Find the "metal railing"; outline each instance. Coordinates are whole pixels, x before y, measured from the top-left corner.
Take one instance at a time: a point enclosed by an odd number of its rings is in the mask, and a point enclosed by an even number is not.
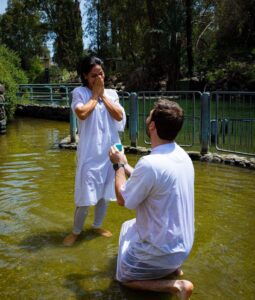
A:
[[[19,103],[26,104],[48,105],[57,106],[69,106],[69,93],[76,87],[81,84],[27,84],[29,85],[19,85],[19,89],[17,95]]]
[[[177,142],[182,146],[193,150],[197,150],[204,154],[208,153],[210,148],[214,148],[218,151],[235,153],[255,156],[254,134],[255,130],[255,92],[222,92],[202,93],[198,91],[143,91],[136,93],[130,93],[123,91],[118,91],[120,102],[125,109],[127,117],[127,124],[125,132],[121,136],[122,142],[130,145],[134,147],[141,146],[147,147],[150,143],[146,135],[145,121],[156,100],[162,97],[178,102],[184,110],[185,114],[185,119],[183,127],[177,138]],[[71,91],[80,84],[70,84],[66,85],[58,84],[46,85],[20,85],[18,97],[20,103],[42,104],[46,104],[54,106],[70,106],[71,96]],[[72,141],[75,141],[77,122],[71,110],[70,112],[70,133]]]
[[[210,123],[211,131],[211,144],[215,144],[216,150],[221,151],[249,155],[255,155],[255,92],[211,92],[211,119]]]
[[[199,137],[200,127],[200,117],[201,98],[202,94],[197,91],[160,91],[162,92],[154,91],[143,91],[137,93],[139,106],[139,130],[142,134],[142,139],[139,139],[139,143],[143,143],[146,145],[151,143],[146,135],[146,128],[145,123],[146,119],[150,112],[153,107],[155,101],[162,97],[166,99],[172,100],[180,104],[180,106],[184,109],[185,115],[185,119],[183,127],[180,133],[177,138],[177,142],[184,147],[195,147],[200,145]]]

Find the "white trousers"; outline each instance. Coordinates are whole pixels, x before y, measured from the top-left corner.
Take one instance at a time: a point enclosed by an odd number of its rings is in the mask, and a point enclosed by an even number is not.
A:
[[[73,233],[76,234],[80,234],[83,228],[85,220],[88,214],[88,211],[90,206],[77,206],[75,209],[74,218],[74,222]],[[92,227],[94,228],[98,228],[102,225],[107,209],[108,205],[108,201],[104,199],[100,199],[95,206],[94,222],[93,223]]]

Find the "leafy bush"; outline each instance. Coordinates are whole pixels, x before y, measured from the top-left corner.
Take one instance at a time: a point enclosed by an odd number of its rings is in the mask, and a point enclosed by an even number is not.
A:
[[[18,90],[18,84],[27,84],[27,78],[24,72],[20,68],[20,60],[18,56],[14,52],[10,50],[6,47],[0,44],[0,84],[3,84],[5,87],[5,97],[7,105],[6,108],[7,116],[9,119],[13,117],[17,100],[16,94]]]
[[[208,90],[227,90],[231,91],[231,90],[235,91],[240,90],[254,90],[255,78],[255,68],[254,63],[243,62],[237,61],[230,61],[220,68],[218,68],[213,71],[207,73],[206,78],[208,85]]]
[[[29,63],[30,67],[28,71],[26,73],[29,79],[29,82],[33,83],[37,80],[38,76],[44,72],[44,68],[40,58],[38,57],[33,57],[33,58],[29,60]]]
[[[51,66],[49,71],[50,73],[50,82],[53,83],[64,83],[77,81],[77,72],[75,71],[68,71],[67,69],[58,67],[59,66],[54,65],[52,66]]]
[[[56,83],[61,83],[76,82],[80,79],[77,78],[77,72],[75,71],[71,72],[66,69],[61,68],[56,65],[52,65],[49,69],[49,76],[50,82],[51,84]],[[33,80],[33,83],[45,83],[45,69],[43,69],[39,75]]]

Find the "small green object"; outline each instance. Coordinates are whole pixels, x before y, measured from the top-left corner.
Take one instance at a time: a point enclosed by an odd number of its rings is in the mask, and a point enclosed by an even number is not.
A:
[[[123,146],[122,145],[121,143],[116,143],[115,145],[118,150],[121,151],[122,151]]]

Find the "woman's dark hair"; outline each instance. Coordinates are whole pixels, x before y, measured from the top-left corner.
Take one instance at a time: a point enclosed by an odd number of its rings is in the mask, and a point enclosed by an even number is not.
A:
[[[172,141],[175,139],[178,133],[181,129],[183,124],[184,117],[184,113],[183,110],[176,102],[165,99],[159,99],[154,105],[154,109],[152,113],[151,121],[154,121],[157,131],[158,136],[162,139]]]
[[[84,86],[87,86],[88,84],[87,80],[84,78],[84,74],[88,74],[95,65],[101,65],[99,66],[103,67],[103,61],[97,57],[93,56],[86,56],[88,57],[84,57],[79,61],[77,69],[77,72],[80,77],[82,82]]]

